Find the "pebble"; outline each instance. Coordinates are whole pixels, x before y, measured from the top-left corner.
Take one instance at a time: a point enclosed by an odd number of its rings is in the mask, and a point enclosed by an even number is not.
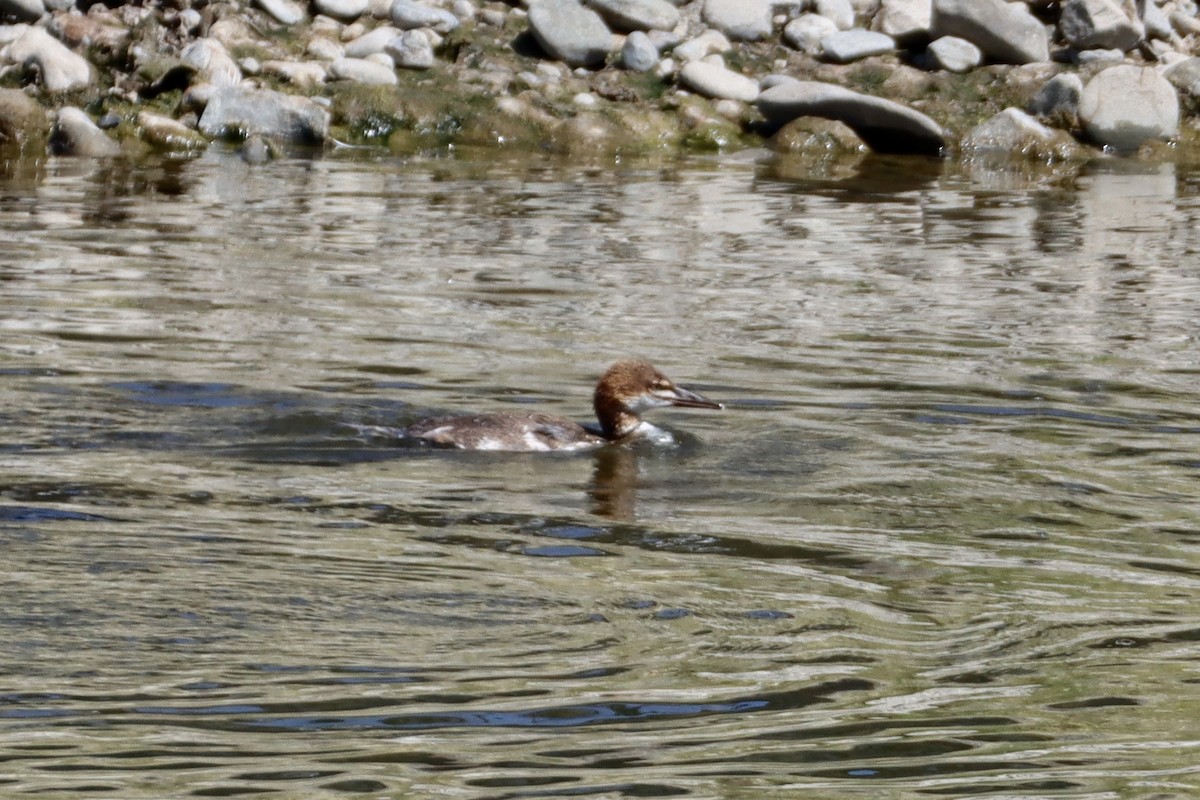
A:
[[[349,53],[349,47],[345,47],[339,43],[323,36],[318,36],[310,40],[305,48],[305,54],[311,58],[322,61],[329,62],[346,57],[364,57],[372,52],[379,52],[374,50],[361,53]]]
[[[256,0],[257,5],[264,11],[278,22],[286,26],[296,25],[303,21],[305,17],[304,9],[297,3],[290,0]]]
[[[275,60],[263,62],[263,72],[268,75],[278,77],[297,87],[311,87],[324,83],[327,78],[327,70],[325,66],[314,62],[306,62]]]
[[[346,57],[363,58],[373,53],[383,52],[391,41],[402,33],[401,29],[388,25],[383,25],[346,43],[344,47]]]
[[[711,98],[736,100],[749,103],[755,101],[759,94],[758,83],[752,79],[729,69],[723,65],[706,61],[690,61],[679,71],[679,80],[681,84],[698,94]]]
[[[709,30],[696,37],[676,46],[673,50],[673,57],[683,61],[699,60],[711,54],[720,54],[732,50],[732,44],[726,36],[719,31]]]
[[[647,34],[641,31],[634,31],[627,36],[622,48],[621,61],[624,68],[632,71],[645,72],[654,68],[659,62],[659,51]]]
[[[838,30],[845,31],[852,29],[855,24],[855,12],[850,0],[816,0],[815,7],[815,12],[819,15],[828,19],[835,24]]]

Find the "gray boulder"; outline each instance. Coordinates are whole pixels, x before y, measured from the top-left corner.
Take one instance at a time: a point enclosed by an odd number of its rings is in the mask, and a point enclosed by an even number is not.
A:
[[[50,151],[58,155],[86,157],[111,157],[119,154],[120,147],[104,133],[82,110],[72,107],[64,107],[57,112],[49,140]]]
[[[1085,85],[1080,101],[1079,117],[1084,130],[1091,139],[1104,146],[1124,151],[1133,150],[1149,139],[1167,139],[1177,134],[1179,123],[1179,101],[1173,86],[1153,69],[1131,65],[1119,65],[1103,70]]]
[[[864,95],[835,85],[808,81],[785,81],[762,92],[756,104],[770,125],[779,127],[800,116],[812,116],[841,121],[853,129],[874,150],[885,152],[940,154],[945,146],[945,132],[938,124],[922,113],[890,100]]]
[[[577,0],[540,0],[530,7],[528,17],[530,30],[539,44],[550,56],[571,66],[591,67],[603,64],[613,43],[612,34],[599,15],[594,11],[581,5]]]
[[[672,30],[678,25],[680,18],[679,10],[666,0],[586,0],[586,4],[597,12],[613,29],[625,32],[655,30]]]
[[[1059,31],[1068,44],[1077,49],[1113,49],[1128,51],[1137,45],[1145,36],[1145,30],[1130,0],[1123,3],[1115,0],[1064,0],[1061,5]]]
[[[707,25],[720,31],[733,40],[756,41],[768,37],[773,29],[772,13],[773,9],[769,0],[705,0],[702,10],[702,19]]]
[[[931,34],[935,39],[944,36],[957,36],[976,44],[988,58],[998,62],[1019,64],[1049,61],[1049,39],[1045,28],[1032,14],[1024,3],[1010,3],[1003,0],[934,0],[931,17]]]
[[[242,138],[254,134],[298,144],[320,144],[327,138],[330,120],[329,112],[307,98],[283,94],[272,90],[232,87],[216,90],[209,100],[199,121],[199,130],[211,137]]]

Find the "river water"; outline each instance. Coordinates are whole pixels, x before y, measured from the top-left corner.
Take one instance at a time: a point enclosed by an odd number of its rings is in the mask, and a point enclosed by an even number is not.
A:
[[[751,154],[653,165],[327,157],[250,166],[215,151],[197,160],[109,166],[63,160],[6,171],[0,192],[0,784],[3,797],[217,797],[1186,798],[1200,789],[1200,172],[1124,161],[1036,175],[896,159],[825,173]],[[532,409],[588,419],[592,382],[613,359],[645,356],[682,384],[728,404],[726,410],[655,413],[680,442],[565,456],[446,452],[358,433],[452,410]]]

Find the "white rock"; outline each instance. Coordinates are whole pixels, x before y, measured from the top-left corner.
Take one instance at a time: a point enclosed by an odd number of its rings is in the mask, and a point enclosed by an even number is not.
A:
[[[802,52],[812,55],[819,55],[822,51],[821,43],[824,38],[838,31],[836,25],[826,17],[810,13],[805,13],[788,23],[783,30],[783,40],[792,47]]]
[[[298,24],[305,19],[305,13],[303,7],[291,0],[256,0],[259,7],[281,24],[289,26]]]
[[[684,65],[679,74],[680,83],[692,91],[710,98],[738,100],[744,102],[754,102],[760,93],[757,82],[745,76],[728,69],[722,65],[703,61],[691,61]]]
[[[881,8],[876,18],[876,25],[879,31],[888,35],[899,41],[903,41],[912,38],[927,37],[931,28],[932,0],[883,0]]]
[[[621,65],[626,69],[639,72],[645,72],[654,68],[659,63],[659,51],[648,35],[640,31],[634,31],[627,36],[622,48]]]
[[[408,69],[429,69],[435,64],[435,57],[433,48],[428,37],[420,31],[414,30],[405,32],[393,38],[386,47],[387,54],[391,56],[397,67]]]
[[[979,66],[982,62],[983,55],[980,49],[967,40],[951,36],[944,36],[929,44],[928,50],[936,65],[941,69],[957,73],[964,73]]]
[[[449,33],[458,27],[460,21],[451,13],[443,9],[429,7],[413,0],[393,0],[391,8],[391,18],[394,25],[400,29],[407,30],[422,28],[430,28],[440,33]]]
[[[696,37],[676,46],[673,51],[673,56],[677,59],[683,61],[699,60],[711,54],[728,52],[733,46],[727,37],[719,31],[713,30],[708,30]]]
[[[733,40],[755,41],[767,38],[773,30],[772,6],[769,0],[705,0],[702,12],[702,18],[705,23],[722,32]]]
[[[337,80],[344,80],[356,83],[375,85],[394,85],[398,83],[398,79],[393,69],[366,59],[344,58],[330,64],[329,71],[330,78]]]
[[[340,20],[356,20],[368,11],[368,0],[312,0],[314,9],[319,13]]]
[[[321,64],[313,62],[300,62],[276,60],[263,62],[263,73],[278,77],[298,87],[310,87],[324,83],[327,77],[326,67]]]
[[[825,58],[838,63],[848,63],[867,57],[891,52],[895,50],[895,42],[885,34],[859,29],[850,29],[836,32],[825,37],[821,42],[821,52]]]
[[[240,68],[220,41],[210,38],[202,38],[192,41],[179,55],[184,62],[195,67],[208,82],[218,87],[238,86],[243,76]]]
[[[345,57],[364,57],[356,55],[351,55],[343,45],[323,36],[317,36],[309,41],[305,49],[305,54],[311,58],[323,61],[330,62]]]
[[[86,59],[72,51],[40,27],[24,26],[22,32],[8,47],[8,57],[11,61],[37,69],[41,85],[49,92],[67,91],[90,85],[93,81],[92,70]]]
[[[855,14],[854,9],[849,0],[816,0],[815,7],[815,12],[819,15],[828,19],[834,23],[838,30],[847,31],[855,26]]]
[[[1085,85],[1079,107],[1079,117],[1085,131],[1095,142],[1120,150],[1133,150],[1149,139],[1166,139],[1178,134],[1179,118],[1179,101],[1173,86],[1152,68],[1129,65],[1120,65],[1104,69]]]
[[[345,56],[355,58],[364,58],[372,53],[383,52],[390,41],[399,35],[403,31],[392,26],[383,25],[345,44]]]

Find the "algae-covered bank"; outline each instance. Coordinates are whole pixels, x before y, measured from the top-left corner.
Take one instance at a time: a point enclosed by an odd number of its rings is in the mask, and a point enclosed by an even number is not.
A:
[[[1086,160],[1103,153],[1196,160],[1196,97],[1200,94],[1200,13],[1192,0],[768,0],[535,0],[525,3],[478,0],[270,0],[182,0],[128,5],[69,0],[0,0],[0,142],[10,155],[135,156],[142,152],[197,153],[218,138],[242,143],[245,158],[263,161],[282,151],[362,146],[404,154],[471,148],[614,155],[737,149],[766,143],[784,152],[830,157],[870,150],[939,156],[1057,161]]]

